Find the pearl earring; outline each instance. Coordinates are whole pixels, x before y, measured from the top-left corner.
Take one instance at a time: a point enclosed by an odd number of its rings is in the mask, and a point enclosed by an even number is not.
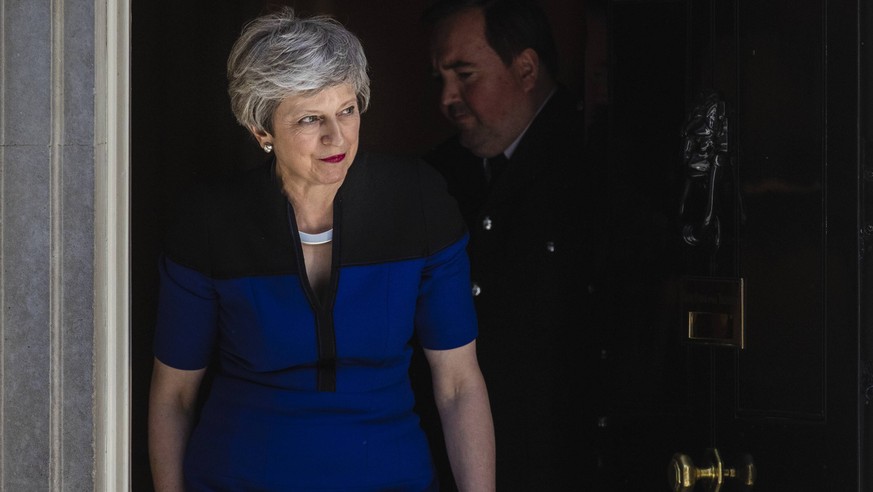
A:
[[[272,152],[273,148],[273,145],[270,143],[265,143],[262,148],[267,153],[268,153]]]

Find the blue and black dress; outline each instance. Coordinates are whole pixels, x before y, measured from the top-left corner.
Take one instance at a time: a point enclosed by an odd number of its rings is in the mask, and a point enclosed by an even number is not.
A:
[[[465,226],[439,175],[420,162],[359,153],[335,199],[331,278],[328,294],[317,297],[307,281],[294,216],[271,164],[244,173],[241,177],[203,187],[189,196],[178,223],[170,229],[160,266],[161,288],[155,343],[156,358],[172,367],[185,370],[204,369],[217,357],[217,371],[208,396],[188,444],[184,465],[188,490],[423,491],[434,486],[434,474],[428,445],[415,412],[408,371],[414,336],[424,348],[441,350],[464,346],[478,335],[471,295]]]

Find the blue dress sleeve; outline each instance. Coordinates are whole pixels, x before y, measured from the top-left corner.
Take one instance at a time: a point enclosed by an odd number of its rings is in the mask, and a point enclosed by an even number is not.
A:
[[[195,270],[181,265],[164,256],[159,262],[160,288],[157,321],[154,342],[154,354],[161,362],[177,369],[192,370],[205,368],[209,363],[217,335],[218,302],[211,278]]]
[[[422,273],[415,319],[419,342],[426,349],[443,350],[461,347],[477,338],[478,328],[471,292],[469,260],[465,249],[469,235],[465,234],[462,238],[439,251],[429,256]]]

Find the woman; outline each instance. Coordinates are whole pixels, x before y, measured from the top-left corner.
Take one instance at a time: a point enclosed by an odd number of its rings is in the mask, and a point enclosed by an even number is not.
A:
[[[161,289],[149,415],[150,456],[156,490],[253,490],[410,491],[437,490],[427,443],[415,415],[408,375],[412,337],[418,337],[432,370],[435,396],[456,481],[462,490],[491,490],[495,487],[493,430],[485,385],[475,355],[476,323],[470,294],[465,228],[454,204],[433,172],[421,163],[358,153],[359,114],[368,107],[369,91],[366,60],[358,40],[335,21],[324,17],[300,18],[289,9],[259,18],[245,27],[228,60],[229,92],[235,116],[271,157],[267,165],[229,181],[205,186],[194,194],[169,236],[161,263]],[[201,380],[214,352],[218,355],[218,370],[195,426],[194,414]]]

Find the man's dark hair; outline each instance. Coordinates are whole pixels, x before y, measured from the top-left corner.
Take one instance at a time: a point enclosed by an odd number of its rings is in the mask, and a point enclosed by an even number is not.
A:
[[[514,58],[524,50],[530,48],[534,50],[552,77],[558,77],[558,56],[550,25],[544,13],[534,1],[528,0],[438,0],[423,13],[423,19],[425,23],[432,26],[449,17],[464,10],[479,9],[483,12],[485,20],[485,33],[488,43],[506,65],[510,64]]]

